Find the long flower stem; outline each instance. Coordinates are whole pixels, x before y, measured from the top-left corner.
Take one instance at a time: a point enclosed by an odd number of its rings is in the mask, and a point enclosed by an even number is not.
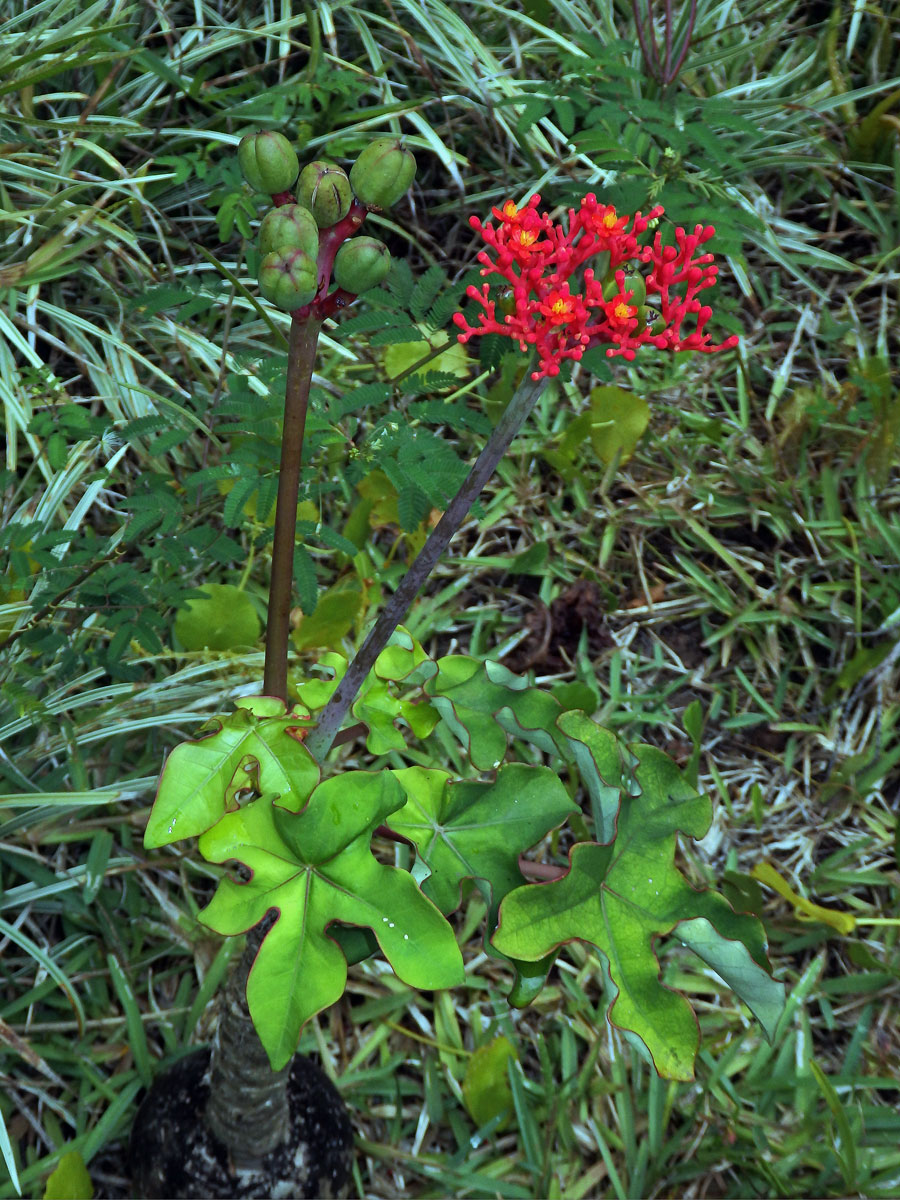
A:
[[[375,661],[406,614],[415,596],[434,567],[515,436],[544,389],[546,379],[532,380],[529,373],[510,401],[459,492],[453,499],[357,653],[321,714],[317,724],[306,737],[306,747],[318,762],[322,763],[334,741],[343,719]]]
[[[321,319],[312,314],[292,320],[288,358],[281,457],[276,508],[266,638],[263,693],[287,701],[287,672],[297,507],[306,416]]]

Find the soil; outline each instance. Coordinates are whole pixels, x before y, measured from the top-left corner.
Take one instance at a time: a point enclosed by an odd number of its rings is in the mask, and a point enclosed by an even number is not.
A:
[[[252,1168],[237,1168],[231,1163],[227,1149],[209,1130],[204,1119],[209,1093],[209,1046],[189,1053],[157,1077],[140,1106],[131,1134],[129,1158],[134,1197],[190,1199],[197,1198],[257,1198],[345,1196],[352,1163],[353,1132],[347,1111],[336,1088],[314,1061],[298,1055],[293,1061],[289,1084],[291,1138]]]

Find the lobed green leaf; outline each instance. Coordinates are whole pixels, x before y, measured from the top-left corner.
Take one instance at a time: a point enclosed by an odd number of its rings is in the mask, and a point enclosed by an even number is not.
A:
[[[143,840],[147,849],[166,845],[185,837],[200,835],[217,823],[229,809],[237,808],[236,792],[249,787],[278,796],[282,807],[300,810],[319,778],[319,767],[298,737],[309,710],[295,709],[288,713],[282,701],[269,697],[241,698],[234,713],[214,719],[213,728],[198,739],[178,745],[166,760]]]
[[[211,862],[239,861],[252,873],[246,884],[225,878],[199,919],[223,935],[244,932],[274,908],[278,915],[263,940],[248,980],[247,995],[251,1016],[275,1070],[290,1061],[305,1021],[341,997],[346,983],[347,961],[327,927],[334,922],[370,929],[397,975],[412,987],[433,989],[457,986],[464,981],[463,960],[452,928],[405,871],[379,863],[369,849],[375,827],[404,802],[401,786],[390,772],[348,772],[318,785],[302,814],[288,812],[266,794],[237,812],[229,813],[200,839],[200,852]]]

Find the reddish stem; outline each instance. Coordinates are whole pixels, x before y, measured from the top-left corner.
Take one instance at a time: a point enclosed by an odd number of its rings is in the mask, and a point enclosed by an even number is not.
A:
[[[303,319],[312,313],[318,314],[323,320],[337,309],[345,306],[353,297],[340,289],[332,295],[328,296],[334,259],[341,244],[359,229],[369,212],[365,206],[354,200],[345,217],[334,225],[320,232],[317,265],[319,289],[313,301],[291,314],[296,319]]]
[[[287,672],[296,521],[303,444],[310,386],[322,319],[315,315],[300,320],[295,315],[292,320],[289,349],[281,453],[273,544],[272,563],[267,621],[263,694],[277,697],[287,703]]]
[[[319,289],[313,301],[292,313],[277,501],[267,622],[263,693],[287,701],[287,675],[297,506],[308,401],[319,333],[324,319],[356,298],[342,289],[328,295],[334,258],[340,245],[360,227],[369,210],[355,199],[346,216],[331,227],[320,232],[317,266]],[[276,207],[295,202],[290,191],[271,196]]]
[[[548,864],[533,862],[520,855],[518,859],[518,866],[523,875],[527,878],[546,882],[561,879],[568,873],[568,868]]]

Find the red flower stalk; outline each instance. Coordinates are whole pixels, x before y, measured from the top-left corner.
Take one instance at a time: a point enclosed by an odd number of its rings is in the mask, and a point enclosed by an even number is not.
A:
[[[713,346],[704,329],[713,311],[695,297],[714,284],[718,269],[710,253],[695,254],[714,234],[714,228],[697,225],[690,235],[680,227],[675,230],[676,247],[663,246],[658,231],[651,246],[641,246],[637,238],[665,211],[658,205],[646,215],[618,216],[613,206],[601,204],[592,192],[583,197],[579,211],[569,210],[568,233],[537,208],[541,196],[533,195],[521,209],[510,201],[492,211],[500,225],[469,218],[491,251],[478,253],[482,276],[499,275],[510,285],[500,302],[502,320],[497,317],[497,301],[490,297],[490,284],[467,288],[467,296],[481,305],[477,326],[471,326],[461,312],[454,315],[461,343],[488,332],[516,338],[523,350],[535,345],[541,365],[531,378],[556,376],[564,359],[580,360],[586,348],[610,343],[607,356],[621,355],[631,361],[638,346],[650,344],[659,349],[694,350],[709,353],[733,347],[738,341],[736,334]],[[646,278],[633,274],[627,279],[624,267],[632,263],[653,265]],[[694,317],[689,333],[681,328],[687,316]]]

